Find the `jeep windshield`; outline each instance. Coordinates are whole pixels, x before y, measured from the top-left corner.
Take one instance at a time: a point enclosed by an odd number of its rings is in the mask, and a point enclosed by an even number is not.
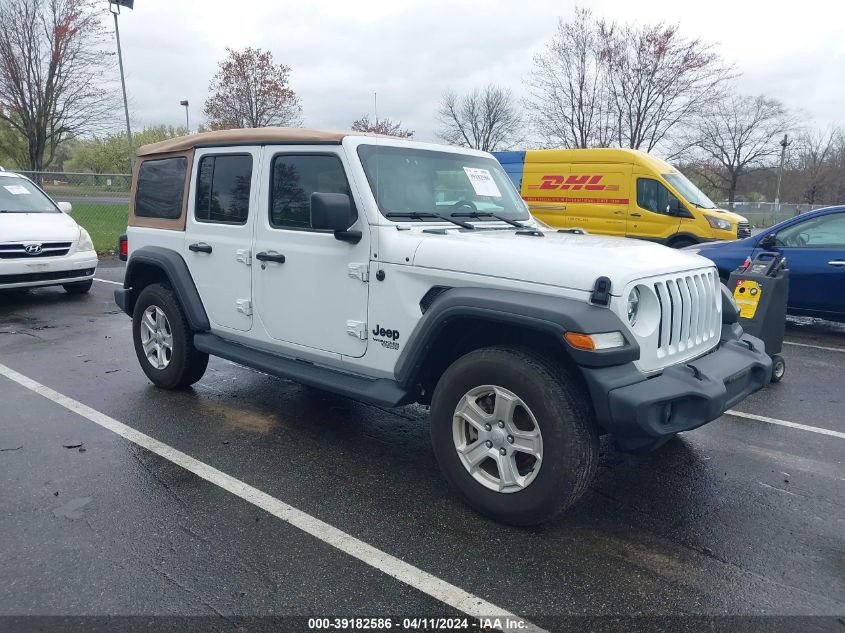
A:
[[[528,220],[529,216],[524,203],[513,187],[512,183],[497,161],[489,158],[457,153],[403,147],[367,144],[358,146],[358,152],[372,192],[382,213],[387,217],[396,218],[402,216],[411,221],[439,220],[437,215],[468,219],[477,222]]]
[[[61,213],[58,209],[46,195],[31,182],[23,178],[0,175],[0,213]]]

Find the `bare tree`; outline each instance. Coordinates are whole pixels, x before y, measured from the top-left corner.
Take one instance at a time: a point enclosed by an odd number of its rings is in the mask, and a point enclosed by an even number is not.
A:
[[[301,126],[301,107],[298,97],[289,84],[290,68],[283,64],[276,64],[271,52],[248,47],[241,52],[227,48],[227,58],[219,63],[218,69],[209,86],[210,94],[204,105],[204,113],[212,129],[253,128],[277,125],[284,126]]]
[[[511,90],[494,84],[490,84],[482,89],[477,89],[461,97],[453,92],[447,92],[442,96],[438,113],[439,127],[436,136],[452,144],[488,151],[493,151],[510,147],[521,139],[522,119]]]
[[[765,167],[780,153],[779,137],[794,125],[794,121],[781,102],[764,96],[733,95],[724,99],[718,100],[698,119],[696,127],[696,149],[703,161],[703,168],[699,169],[701,176],[714,186],[726,192],[731,206],[734,204],[738,182],[742,176]]]
[[[409,138],[413,136],[414,131],[409,129],[403,129],[401,121],[395,123],[389,119],[378,119],[372,122],[369,118],[369,115],[365,115],[352,123],[351,128],[353,131],[366,132],[387,135],[402,138]]]
[[[534,57],[534,67],[526,82],[530,96],[526,101],[526,107],[531,114],[531,122],[543,145],[575,148],[604,147],[611,144],[611,113],[604,41],[599,24],[588,9],[576,8],[574,21],[569,22],[559,19],[557,32],[543,51]],[[608,31],[613,35],[613,26],[605,26]]]
[[[816,204],[822,197],[837,175],[834,162],[834,154],[840,133],[837,129],[831,127],[825,130],[803,130],[798,137],[797,148],[798,169],[802,183],[804,200],[809,204]]]
[[[104,56],[100,46],[104,38],[101,13],[91,0],[1,0],[0,5],[0,117],[20,138],[11,141],[25,144],[26,168],[40,172],[52,162],[60,145],[70,137],[99,129],[109,120],[111,100],[101,81]]]
[[[707,104],[716,98],[733,72],[732,68],[725,66],[712,46],[698,39],[688,39],[680,34],[678,25],[659,24],[640,26],[630,25],[620,28],[615,24],[602,21],[598,24],[599,38],[606,42],[602,55],[607,74],[607,80],[614,119],[616,141],[620,146],[651,151],[683,123],[697,116]]]

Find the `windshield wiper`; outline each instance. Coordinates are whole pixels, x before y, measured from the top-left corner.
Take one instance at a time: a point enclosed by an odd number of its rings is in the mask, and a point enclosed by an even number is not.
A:
[[[390,212],[385,214],[385,217],[390,218],[405,218],[422,220],[427,218],[432,219],[439,219],[450,222],[467,229],[475,229],[475,227],[467,222],[463,222],[452,217],[435,213],[423,212]]]
[[[506,223],[521,229],[527,228],[527,226],[516,221],[494,213],[490,212],[473,211],[469,212],[452,213],[451,217],[461,217],[476,218],[491,217],[495,219]]]

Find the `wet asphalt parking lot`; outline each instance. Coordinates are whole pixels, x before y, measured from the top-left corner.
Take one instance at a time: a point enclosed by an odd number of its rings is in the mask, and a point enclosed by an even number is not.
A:
[[[845,451],[845,325],[806,321],[787,324],[787,378],[737,405],[735,413],[681,436],[646,457],[622,454],[605,440],[598,476],[583,500],[567,514],[537,529],[510,528],[477,515],[445,488],[429,445],[427,409],[382,410],[213,359],[203,380],[183,393],[154,389],[139,368],[130,339],[130,320],[115,307],[112,294],[123,274],[121,263],[105,261],[89,296],[72,297],[59,288],[0,293],[0,616],[167,615],[208,616],[224,628],[240,616],[367,617],[511,613],[545,630],[599,630],[615,619],[579,620],[572,616],[616,616],[627,630],[654,629],[656,621],[642,616],[789,616],[780,619],[726,620],[729,630],[845,630]],[[660,622],[670,630],[690,630],[699,619],[683,617]]]

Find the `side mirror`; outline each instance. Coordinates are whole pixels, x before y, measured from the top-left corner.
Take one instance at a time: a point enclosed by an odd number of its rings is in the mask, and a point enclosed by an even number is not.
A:
[[[776,233],[771,233],[764,236],[758,243],[758,247],[763,248],[773,248],[778,244],[776,239],[777,235]]]
[[[332,230],[336,239],[353,243],[360,242],[362,235],[361,231],[350,231],[349,228],[357,221],[358,216],[349,196],[345,194],[316,192],[311,194],[311,225],[313,229]]]
[[[666,210],[667,214],[677,216],[683,215],[685,211],[683,206],[678,199],[672,197],[667,205]]]
[[[72,203],[63,201],[57,203],[59,210],[66,214],[70,215],[72,211]]]

